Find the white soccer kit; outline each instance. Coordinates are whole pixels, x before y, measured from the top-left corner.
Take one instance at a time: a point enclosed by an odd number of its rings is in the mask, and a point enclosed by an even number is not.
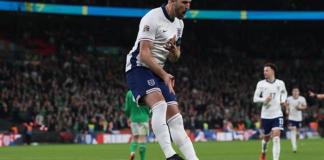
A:
[[[300,105],[305,105],[305,106],[307,105],[306,100],[303,96],[299,96],[298,98],[293,98],[295,97],[291,96],[287,98],[287,100],[289,112],[288,120],[297,121],[302,121],[302,111],[298,110],[296,107]]]
[[[184,24],[182,20],[177,18],[171,19],[167,13],[165,8],[164,6],[157,8],[150,10],[142,19],[139,26],[139,30],[136,41],[134,46],[127,56],[126,68],[126,72],[137,66],[142,66],[147,67],[141,60],[139,54],[139,42],[142,40],[147,40],[152,42],[153,44],[151,51],[154,59],[156,63],[158,63],[163,68],[169,53],[164,47],[167,41],[175,36],[178,47],[180,45]]]
[[[287,93],[286,89],[285,84],[282,80],[277,79],[272,82],[267,82],[269,81],[263,80],[259,81],[256,87],[253,100],[256,103],[262,103],[262,107],[261,116],[262,119],[273,119],[278,117],[282,117],[283,115],[281,107],[281,103],[285,102],[287,98]],[[266,98],[268,97],[271,96],[272,100],[267,104],[265,102]]]

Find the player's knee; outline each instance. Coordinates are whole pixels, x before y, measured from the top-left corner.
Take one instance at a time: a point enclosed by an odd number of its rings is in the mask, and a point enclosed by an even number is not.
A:
[[[139,136],[138,135],[134,135],[133,137],[133,141],[138,142]]]
[[[179,113],[175,115],[168,120],[168,123],[170,130],[172,138],[176,145],[180,146],[185,143],[188,138],[189,138],[186,133],[183,126],[183,119],[180,113]]]
[[[153,104],[151,108],[153,109],[151,109],[153,113],[158,111],[158,112],[166,114],[167,108],[167,104],[164,100],[160,100],[162,101],[159,101]]]
[[[272,137],[280,137],[280,130],[274,130],[272,134]]]
[[[152,109],[152,119],[151,121],[153,132],[158,132],[164,128],[163,125],[166,125],[166,117],[167,103],[164,101],[159,101],[153,105],[151,111]]]
[[[167,118],[168,120],[172,118],[173,117],[178,116],[176,115],[180,114],[180,112],[178,106],[179,105],[171,104],[173,105],[168,104],[167,113]]]
[[[279,142],[280,141],[280,137],[279,136],[275,136],[272,138],[273,142]]]
[[[138,141],[139,143],[143,143],[146,142],[146,136],[143,135],[138,137]]]
[[[267,135],[262,138],[267,142],[270,140],[271,136],[272,135]]]
[[[171,117],[167,120],[168,125],[172,127],[174,126],[178,127],[179,126],[183,126],[183,119],[181,114],[179,113],[177,113]]]

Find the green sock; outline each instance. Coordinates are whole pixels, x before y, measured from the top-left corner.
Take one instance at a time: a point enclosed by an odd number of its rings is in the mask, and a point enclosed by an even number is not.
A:
[[[141,159],[141,160],[145,160],[146,148],[146,143],[140,143],[139,146],[139,151]]]
[[[130,148],[129,148],[131,153],[135,153],[138,145],[138,143],[134,141],[133,140],[130,144]]]

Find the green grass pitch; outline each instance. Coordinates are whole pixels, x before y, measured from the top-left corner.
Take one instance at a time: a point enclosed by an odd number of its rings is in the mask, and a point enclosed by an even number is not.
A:
[[[27,146],[4,147],[0,148],[0,160],[128,160],[128,144],[112,144],[110,145],[49,145]],[[201,160],[257,160],[260,149],[260,141],[249,141],[245,142],[237,141],[232,142],[217,142],[195,143],[194,145]],[[297,153],[292,153],[289,140],[281,140],[281,160],[324,160],[324,139],[318,139],[316,140],[302,140],[298,141],[299,148]],[[149,144],[147,150],[147,160],[164,160],[162,153],[159,148],[158,144]],[[272,144],[270,143],[268,147],[268,160],[272,160]]]

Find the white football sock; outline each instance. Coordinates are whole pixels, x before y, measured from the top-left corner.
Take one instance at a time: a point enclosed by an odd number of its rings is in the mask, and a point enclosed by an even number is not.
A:
[[[261,145],[262,149],[261,152],[264,153],[266,153],[267,149],[267,146],[268,142],[266,142],[263,138],[262,140],[262,147]]]
[[[291,138],[292,150],[295,151],[297,150],[297,133],[296,129],[292,129],[291,132]]]
[[[183,124],[183,119],[180,113],[179,113],[175,115],[168,120],[168,124],[173,142],[177,145],[182,153],[185,157],[186,160],[198,160],[192,143],[190,139],[185,131]]]
[[[170,135],[168,127],[166,123],[166,118],[167,104],[165,101],[161,101],[153,105],[152,110],[152,117],[151,119],[152,129],[155,135],[157,140],[159,143],[162,150],[165,155],[166,158],[168,158],[172,156],[176,153],[172,147],[171,142]]]
[[[273,160],[279,160],[280,154],[280,137],[279,136],[275,136],[274,138],[273,136]]]

